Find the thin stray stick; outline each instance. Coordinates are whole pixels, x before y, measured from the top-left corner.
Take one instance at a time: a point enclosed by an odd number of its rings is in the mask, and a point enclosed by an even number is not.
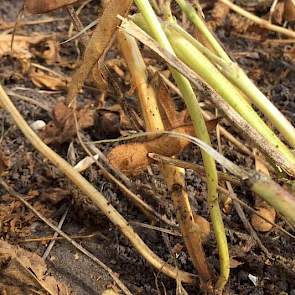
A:
[[[46,259],[50,253],[56,241],[55,239],[52,239],[49,244],[44,253],[42,257],[45,261]],[[69,211],[71,205],[69,205],[67,209],[66,209],[59,222],[58,227],[60,229],[61,229],[64,222]],[[53,238],[57,238],[58,237],[58,233],[56,232],[54,232]]]
[[[30,238],[22,240],[16,241],[19,243],[24,243],[41,242],[45,242],[55,240],[65,240],[63,239],[65,238],[57,236],[59,237],[46,236],[48,237],[32,238]],[[86,235],[76,235],[69,237],[73,239],[73,240],[80,239],[89,239],[98,236],[104,239],[105,240],[109,241],[109,239],[108,239],[99,232],[94,232],[94,233]]]
[[[82,253],[85,255],[105,270],[107,271],[112,278],[118,285],[125,294],[132,295],[132,294],[124,284],[108,266],[107,266],[91,253],[76,242],[72,239],[65,233],[53,224],[47,219],[43,216],[31,205],[25,200],[24,196],[17,192],[7,184],[1,176],[0,177],[0,184],[7,192],[13,196],[14,196],[33,212],[34,214],[50,227],[61,236],[63,237],[76,248]]]
[[[231,1],[227,0],[219,0],[226,5],[231,9],[237,13],[249,19],[255,23],[266,29],[280,33],[292,38],[295,38],[295,32],[291,30],[275,25],[271,24],[269,21],[262,19],[251,13],[232,3]]]

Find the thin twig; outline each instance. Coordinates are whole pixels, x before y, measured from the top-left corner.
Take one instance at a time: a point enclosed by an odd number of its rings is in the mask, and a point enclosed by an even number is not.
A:
[[[53,238],[47,247],[42,257],[45,261],[46,259],[50,253],[56,241],[55,237],[56,238],[58,237],[58,233],[56,232],[54,232]],[[60,220],[58,224],[58,228],[61,229],[64,222],[69,211],[71,205],[69,205],[67,209],[65,211]]]
[[[46,236],[48,237],[30,238],[26,239],[17,241],[19,243],[24,243],[41,242],[45,242],[55,240],[65,240],[65,238],[63,237],[58,237],[60,236],[55,237],[51,236]],[[74,235],[69,237],[74,240],[81,239],[89,239],[98,236],[105,240],[109,241],[109,239],[107,238],[99,232],[94,232],[94,233],[86,235]]]
[[[291,30],[275,25],[272,24],[268,21],[258,17],[251,13],[232,3],[231,1],[227,0],[219,0],[223,3],[227,5],[231,9],[237,13],[249,19],[255,23],[266,29],[279,33],[292,38],[295,38],[295,32]]]

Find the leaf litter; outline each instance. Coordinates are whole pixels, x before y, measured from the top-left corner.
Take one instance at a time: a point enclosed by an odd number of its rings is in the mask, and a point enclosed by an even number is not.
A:
[[[112,138],[128,134],[130,130],[142,131],[144,126],[140,123],[130,123],[132,117],[126,111],[126,104],[134,113],[133,122],[140,120],[141,115],[135,102],[134,93],[126,88],[129,77],[125,65],[119,62],[120,57],[114,44],[109,51],[111,57],[103,56],[108,67],[107,59],[118,61],[119,67],[112,71],[124,97],[124,101],[107,94],[101,107],[97,91],[87,90],[89,77],[85,78],[85,87],[77,99],[87,103],[79,104],[76,112],[80,130],[84,130],[90,140]],[[200,153],[185,140],[180,140],[166,136],[162,136],[151,140],[118,145],[113,148],[108,145],[103,148],[112,164],[132,177],[135,182],[151,187],[150,178],[158,182],[157,189],[165,196],[165,189],[163,189],[156,165],[146,156],[150,152],[168,156],[177,156],[198,161]],[[43,63],[55,69],[62,66],[58,43],[49,35],[57,29],[51,25],[51,31],[34,36],[16,35],[12,53],[10,47],[11,35],[5,39],[9,42],[0,42],[0,60],[5,56],[11,56],[21,61],[24,77],[29,79],[33,84],[23,81],[35,91],[50,90],[65,90],[70,76],[66,70],[63,78],[43,70],[29,66],[32,61]],[[41,118],[47,122],[45,129],[38,132],[45,142],[56,147],[61,154],[66,154],[67,143],[75,141],[76,133],[73,111],[62,98],[57,97],[50,116],[30,111],[30,106],[21,106],[30,119]],[[213,12],[209,3],[199,2],[206,7],[205,13],[212,13],[212,26],[222,38],[224,32],[229,32],[227,20],[232,27],[231,37],[228,44],[238,51],[242,51],[239,42],[246,46],[246,50],[251,51],[251,41],[235,41],[235,35],[242,35],[246,38],[257,38],[265,41],[268,35],[252,23],[232,13],[219,1],[215,2]],[[261,257],[253,258],[253,245],[244,245],[241,235],[229,234],[228,237],[236,248],[232,255],[231,266],[234,270],[233,279],[230,287],[237,292],[246,292],[254,289],[250,282],[239,283],[242,271],[246,271],[253,276],[257,267],[260,272],[265,266],[265,262]],[[163,80],[151,79],[158,92],[159,107],[167,129],[193,135],[191,124],[185,109],[178,111],[180,103],[175,104],[175,93],[164,85]],[[32,232],[23,222],[19,222],[23,216],[21,207],[8,196],[3,196],[1,202],[2,214],[11,218],[10,223],[5,221],[4,226],[7,239],[13,232],[15,238],[23,234],[28,235]],[[34,180],[32,184],[39,189],[41,184],[49,187],[42,193],[32,191],[32,195],[56,206],[67,200],[71,193],[67,189],[53,188],[44,181]],[[99,183],[110,195],[110,201],[116,202],[119,208],[127,215],[134,216],[132,209],[128,208],[129,204],[125,204],[117,190],[109,184],[104,182],[95,168],[91,167],[84,173],[92,180]],[[204,190],[196,175],[189,173],[187,179],[191,196],[198,196],[198,203],[194,207],[197,212],[206,212],[206,205],[203,200]],[[27,6],[34,13],[58,9],[59,13],[69,4],[77,1],[61,1],[53,6],[44,0],[42,10],[33,7],[35,1],[26,1]],[[267,234],[261,236],[265,244],[274,250],[282,242],[286,246],[287,240],[277,235],[276,231],[268,229]],[[137,275],[126,276],[128,281],[148,282],[149,289],[140,288],[143,294],[151,294],[154,289],[154,276],[148,270],[146,281],[139,275],[142,271],[138,268]],[[225,144],[225,154],[242,165],[253,168],[255,163],[235,151],[232,145]],[[279,46],[275,55],[269,56],[271,64],[279,57],[291,63],[295,60],[292,54],[293,46]],[[265,70],[264,66],[253,61],[251,55],[238,55],[239,60],[251,72]],[[275,23],[292,19],[292,8],[287,8],[291,15],[287,17],[286,6],[292,5],[293,1],[285,1],[285,10],[280,6],[276,8],[278,12],[272,16]],[[116,247],[125,254],[119,258],[134,265],[138,263],[134,255],[130,254],[131,248],[125,245],[120,238]],[[178,281],[176,290],[168,280],[163,279],[166,288],[180,294],[194,294],[195,290],[189,288]],[[178,253],[182,269],[190,264],[181,240],[174,240],[175,245],[180,245]],[[226,126],[239,137],[235,128],[229,127],[223,117],[206,122],[213,135],[216,124],[220,122]],[[233,211],[226,212],[228,224],[239,231],[243,231]],[[146,61],[156,65],[157,70],[164,73],[167,69],[146,49],[142,52],[149,53]],[[261,290],[273,292],[293,289],[292,283],[288,280],[287,286],[277,287],[256,286]],[[1,161],[5,175],[12,179],[11,165],[5,157]],[[152,245],[164,252],[154,234],[147,231],[143,232],[150,240]],[[257,204],[255,200],[249,200],[242,190],[238,192],[259,210],[265,205]],[[209,234],[205,243],[209,251],[216,254]],[[270,266],[280,284],[284,284],[275,266]],[[86,156],[74,143],[79,160]],[[60,176],[53,177],[48,172],[50,182],[55,183]],[[26,224],[37,221],[28,214]],[[87,209],[82,218],[88,227]],[[260,78],[266,90],[270,91],[264,83],[264,75],[260,73]],[[88,11],[93,18],[97,16],[88,6]],[[53,213],[44,211],[43,204],[40,209],[46,216]],[[279,68],[279,75],[273,74],[273,80],[283,74]],[[213,108],[204,101],[205,107],[214,112]],[[214,266],[216,256],[209,257]],[[116,266],[119,272],[124,273],[123,267]],[[110,37],[108,36],[103,46],[110,43]],[[285,88],[292,89],[291,84],[284,84]],[[103,90],[111,85],[104,85],[98,89]],[[85,23],[91,23],[82,13]],[[4,138],[4,146],[11,146]],[[286,94],[288,105],[291,96]],[[148,202],[155,204],[151,199],[144,198]],[[35,159],[33,159],[34,165],[40,165]],[[265,282],[269,272],[265,270]],[[8,87],[15,85],[8,81]],[[141,292],[135,285],[134,290]],[[74,46],[67,45],[74,51]],[[142,218],[136,213],[136,218]],[[23,29],[22,34],[27,34]],[[273,50],[274,45],[270,45]]]

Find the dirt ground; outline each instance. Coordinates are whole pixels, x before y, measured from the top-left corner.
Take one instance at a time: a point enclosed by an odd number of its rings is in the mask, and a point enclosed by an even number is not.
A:
[[[176,294],[175,282],[160,274],[147,264],[126,240],[98,210],[84,202],[80,192],[29,144],[4,110],[0,109],[1,150],[10,161],[3,175],[6,181],[18,192],[28,196],[31,204],[45,216],[57,224],[66,209],[70,208],[62,229],[71,236],[94,234],[89,238],[80,239],[77,241],[112,269],[134,294]],[[295,246],[294,240],[275,229],[265,233],[258,233],[259,237],[274,259],[270,260],[260,248],[254,243],[242,223],[233,207],[224,217],[232,261],[230,280],[226,288],[226,294],[258,295],[263,294],[284,294],[295,295],[295,264],[294,260]],[[278,38],[275,34],[252,28],[242,33],[228,20],[216,28],[215,32],[230,54],[256,83],[283,112],[291,122],[295,123],[295,70],[294,43],[278,45],[268,40]],[[101,294],[107,287],[115,285],[106,272],[64,240],[57,240],[46,261],[49,272],[62,281],[72,290],[73,294]],[[51,111],[56,102],[66,96],[66,89],[55,91],[37,86],[28,74],[23,72],[21,63],[17,58],[6,55],[0,56],[0,80],[6,90],[31,98],[41,105],[26,101],[16,96],[11,96],[12,100],[29,124],[39,119],[49,123],[52,116]],[[25,240],[32,238],[52,236],[53,232],[14,198],[8,195],[0,187],[0,238],[12,244],[21,246],[42,256],[49,242],[30,242]],[[115,185],[106,180],[97,167],[93,166],[82,173],[131,224],[135,222],[148,223],[147,219],[122,194]],[[16,35],[33,36],[34,33],[42,33],[50,35],[59,42],[66,40],[71,20],[65,9],[38,16],[25,15],[25,20],[42,20],[51,17],[59,19],[53,22],[23,26],[16,29]],[[75,41],[60,45],[59,52],[66,65],[59,63],[48,64],[42,57],[35,55],[31,58],[31,62],[45,66],[70,78],[77,61],[78,53]],[[206,187],[197,174],[188,169],[186,177],[187,185],[194,210],[204,217],[209,218],[206,200]],[[174,263],[163,237],[163,233],[136,225],[132,225],[148,245],[164,260]],[[157,195],[168,197],[157,167],[152,165],[153,175],[146,172],[135,178],[133,182],[142,183],[155,190]],[[0,24],[15,21],[22,6],[22,0],[2,0],[0,7]],[[70,143],[74,146],[76,163],[87,156],[74,136],[70,142],[49,145],[65,159],[70,159],[69,152]],[[253,160],[239,152],[225,140],[222,140],[224,155],[243,167],[253,167]],[[85,6],[81,13],[81,20],[85,26],[96,18],[100,10],[100,1],[94,0]],[[205,245],[205,251],[214,273],[218,273],[218,254],[212,233]],[[96,103],[100,92],[89,85],[78,98],[80,103]],[[184,248],[178,254],[177,263],[179,268],[187,271],[195,272],[189,257]],[[182,159],[201,163],[200,151],[195,147],[190,146],[181,155]],[[136,98],[128,95],[129,87],[115,72],[111,72],[120,84],[122,93],[130,105],[136,105]],[[254,202],[253,194],[243,188],[238,187],[234,190],[240,198],[252,206]],[[294,228],[287,224],[284,219],[278,217],[275,222],[294,234]],[[123,101],[116,93],[105,98],[110,105]],[[168,235],[169,241],[173,248],[176,244],[184,245],[181,238]],[[185,286],[188,294],[202,294],[197,287]],[[114,47],[106,58],[117,57],[118,50]],[[210,20],[212,5],[207,5],[204,12]],[[85,134],[91,139],[97,139],[92,130],[86,130]],[[239,131],[231,126],[226,127],[239,138]],[[172,206],[168,201],[167,207],[174,217]],[[108,150],[110,145],[103,145],[102,150]],[[251,275],[257,278],[257,282],[251,281]],[[146,201],[152,203],[148,196],[144,196]],[[158,203],[159,210],[164,210]]]

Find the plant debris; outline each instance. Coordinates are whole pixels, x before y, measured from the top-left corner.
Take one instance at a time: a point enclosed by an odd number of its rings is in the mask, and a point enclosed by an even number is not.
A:
[[[0,274],[1,272],[0,291],[4,294],[30,294],[37,292],[42,294],[61,295],[69,295],[70,291],[66,285],[56,280],[54,277],[47,273],[47,268],[45,262],[36,254],[25,250],[19,247],[15,247],[4,241],[0,241]]]

